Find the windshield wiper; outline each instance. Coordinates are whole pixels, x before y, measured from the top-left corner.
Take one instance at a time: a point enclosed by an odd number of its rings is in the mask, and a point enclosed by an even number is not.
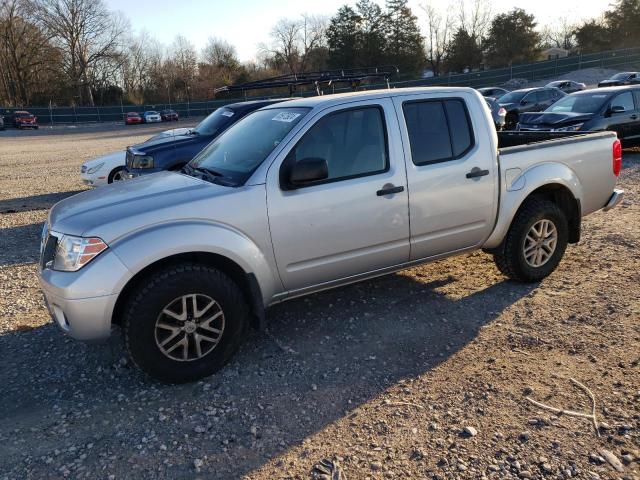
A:
[[[221,173],[214,170],[203,167],[194,167],[189,165],[189,168],[201,174],[207,179],[212,182],[214,182],[219,178],[223,177],[225,176]]]

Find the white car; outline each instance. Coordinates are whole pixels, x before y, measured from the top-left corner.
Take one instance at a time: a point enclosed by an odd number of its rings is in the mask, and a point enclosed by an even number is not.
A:
[[[81,169],[81,176],[84,183],[89,186],[95,187],[108,184],[119,181],[124,180],[126,151],[118,151],[89,160],[82,164]],[[167,136],[173,136],[184,135],[189,132],[192,128],[178,128],[161,132],[147,140],[147,141]]]
[[[84,183],[89,186],[99,186],[113,183],[125,179],[124,175],[125,171],[125,161],[126,151],[118,151],[92,159],[82,164],[81,169],[81,176]]]
[[[147,111],[142,114],[143,122],[146,123],[158,123],[162,122],[162,119],[160,113],[156,111]]]

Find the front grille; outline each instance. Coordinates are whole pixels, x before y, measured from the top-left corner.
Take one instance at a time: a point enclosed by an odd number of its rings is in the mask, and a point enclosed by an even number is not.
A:
[[[44,248],[42,249],[41,260],[41,268],[47,268],[47,264],[54,261],[55,253],[57,247],[58,239],[57,237],[53,235],[48,234],[44,243]]]

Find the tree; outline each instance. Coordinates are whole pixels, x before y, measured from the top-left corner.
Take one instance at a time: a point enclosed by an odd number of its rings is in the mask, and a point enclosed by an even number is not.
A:
[[[613,4],[611,9],[606,11],[604,15],[605,20],[605,24],[609,31],[612,45],[615,48],[624,48],[637,47],[640,43],[640,0],[618,0]]]
[[[486,35],[491,24],[492,16],[490,3],[486,0],[459,0],[457,18],[458,28],[467,32],[470,36],[476,38],[479,43]]]
[[[578,47],[581,53],[593,53],[613,48],[613,40],[610,30],[602,23],[595,20],[591,20],[586,22],[579,27],[575,29],[574,33]]]
[[[340,8],[335,16],[331,18],[326,32],[328,49],[328,65],[332,68],[347,68],[357,64],[359,50],[358,39],[359,27],[361,20],[360,16],[350,7],[345,5]]]
[[[125,25],[121,18],[111,13],[102,0],[35,0],[35,14],[40,25],[53,40],[63,55],[64,69],[73,89],[77,103],[94,106],[91,84],[92,70],[101,62],[114,59],[120,56],[121,48],[120,40],[125,30]]]
[[[53,94],[53,88],[58,86],[55,78],[60,59],[59,52],[53,47],[48,36],[34,24],[29,4],[22,0],[6,0],[0,4],[0,87],[0,99],[11,105],[28,105],[35,95],[49,96]]]
[[[197,53],[194,45],[181,35],[177,35],[171,47],[171,52],[168,60],[165,65],[168,71],[173,73],[173,78],[169,78],[175,96],[179,99],[191,100],[191,88],[193,87],[197,73]]]
[[[555,23],[551,25],[547,25],[543,28],[541,33],[542,41],[542,47],[546,48],[555,47],[570,50],[574,49],[576,45],[575,38],[576,25],[571,23],[566,17],[562,17]]]
[[[536,30],[536,24],[534,16],[526,13],[523,9],[515,8],[509,12],[497,15],[492,21],[485,44],[485,50],[488,63],[492,66],[503,66],[534,61],[539,55],[540,34]]]
[[[448,52],[450,37],[453,27],[453,17],[448,9],[444,17],[432,2],[423,6],[427,19],[427,36],[426,43],[427,45],[426,58],[435,76],[441,75]]]
[[[467,68],[471,69],[480,65],[483,59],[483,53],[477,38],[468,33],[465,29],[459,28],[454,35],[451,41],[448,45],[447,64],[448,71],[458,72],[462,72]]]
[[[289,73],[306,72],[310,66],[316,67],[324,59],[319,53],[325,49],[324,41],[328,21],[323,17],[304,14],[300,20],[280,19],[273,28],[271,32],[271,44],[262,44],[260,48],[267,64],[279,70],[283,70]]]
[[[355,65],[366,67],[379,65],[385,62],[384,58],[386,45],[385,30],[385,24],[388,18],[383,12],[379,5],[369,0],[361,0],[356,4],[356,8],[359,19],[357,42],[358,53]]]
[[[386,56],[389,62],[398,67],[401,73],[408,76],[420,74],[425,66],[426,58],[422,36],[419,28],[417,18],[412,12],[408,5],[408,0],[387,0],[386,6],[387,10],[386,17]]]

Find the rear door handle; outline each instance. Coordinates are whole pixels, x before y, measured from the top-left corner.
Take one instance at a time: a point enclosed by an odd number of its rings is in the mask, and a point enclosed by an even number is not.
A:
[[[474,167],[471,171],[466,174],[466,178],[476,178],[484,176],[489,175],[489,170],[483,170],[477,167]]]
[[[381,189],[376,192],[377,196],[384,196],[402,192],[404,191],[404,186],[394,186],[391,184],[386,184],[388,185],[384,185],[382,189]]]

